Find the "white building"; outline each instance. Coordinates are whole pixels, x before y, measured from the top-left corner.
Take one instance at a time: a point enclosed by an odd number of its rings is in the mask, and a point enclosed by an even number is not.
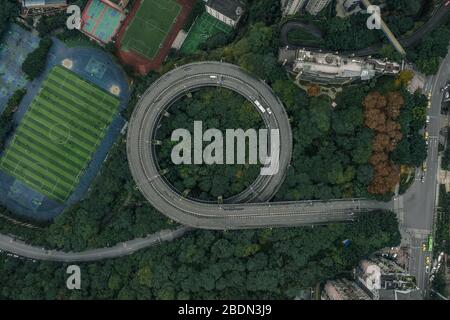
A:
[[[281,0],[281,9],[282,7],[283,16],[292,15],[296,14],[298,11],[302,9],[307,1],[308,0]]]
[[[244,12],[245,3],[240,0],[207,0],[205,7],[207,12],[212,16],[223,22],[228,25],[233,26],[231,27],[236,27]]]
[[[377,265],[374,263],[367,260],[363,260],[360,262],[360,266],[362,273],[360,277],[360,280],[365,286],[367,288],[371,291],[377,290],[381,289],[381,268]]]
[[[31,9],[38,8],[39,8],[60,7],[68,5],[66,0],[22,0],[22,4],[23,8]]]
[[[399,73],[401,68],[397,63],[368,58],[346,57],[330,53],[315,52],[304,50],[296,50],[296,51],[280,48],[279,60],[293,72],[299,80],[307,81],[322,84],[327,84],[342,85],[360,81],[367,81],[381,74],[386,74],[395,75]]]
[[[331,1],[332,0],[309,0],[309,1],[306,7],[306,11],[310,13],[312,15],[316,15],[326,7]]]

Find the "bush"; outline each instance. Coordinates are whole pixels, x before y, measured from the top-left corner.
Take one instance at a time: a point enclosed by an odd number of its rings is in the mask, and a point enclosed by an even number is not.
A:
[[[39,47],[29,54],[22,65],[22,69],[25,74],[29,80],[33,80],[39,76],[44,70],[46,65],[48,53],[53,43],[52,38],[45,38],[40,41]]]
[[[19,105],[23,97],[26,93],[26,89],[18,89],[9,100],[6,108],[0,117],[0,150],[3,150],[6,140],[9,135],[13,130],[13,117],[15,108]]]
[[[206,43],[205,43],[207,50],[211,50],[224,46],[229,43],[232,38],[231,36],[226,34],[226,33],[221,32],[219,33],[214,35],[207,39]]]

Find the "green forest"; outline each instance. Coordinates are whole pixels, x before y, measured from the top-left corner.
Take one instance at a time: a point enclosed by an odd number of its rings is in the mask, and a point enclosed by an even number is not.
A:
[[[362,258],[383,247],[395,246],[399,244],[400,236],[395,215],[387,212],[374,212],[363,216],[355,224],[341,224],[312,228],[292,228],[221,232],[203,231],[195,231],[174,242],[162,244],[156,247],[125,258],[90,264],[81,264],[82,278],[82,290],[69,291],[65,287],[67,265],[45,262],[36,263],[0,256],[0,299],[78,299],[82,298],[111,299],[293,299],[301,289],[311,287],[324,280],[344,274]],[[347,239],[351,242],[349,246],[344,246],[342,242]]]
[[[241,192],[253,182],[259,174],[260,166],[256,164],[214,165],[173,165],[171,158],[172,149],[178,142],[171,142],[171,136],[173,131],[180,128],[188,130],[194,136],[194,121],[202,121],[203,132],[209,129],[218,129],[225,135],[226,129],[257,129],[264,128],[262,119],[252,104],[238,94],[228,89],[216,88],[211,88],[193,92],[190,96],[177,101],[168,111],[171,116],[163,117],[158,134],[162,144],[158,151],[158,160],[161,170],[170,170],[165,176],[179,192],[191,197],[203,200],[216,200],[221,195],[224,199]],[[204,148],[212,142],[203,142]],[[194,146],[192,143],[192,151]]]
[[[0,38],[1,38],[6,30],[9,23],[10,22],[17,16],[19,12],[20,6],[18,2],[13,0],[2,0],[0,3]]]
[[[407,52],[407,59],[416,64],[419,70],[427,75],[431,75],[437,73],[439,68],[440,62],[447,54],[448,43],[450,42],[450,20],[447,23],[435,30],[418,44],[418,45]]]

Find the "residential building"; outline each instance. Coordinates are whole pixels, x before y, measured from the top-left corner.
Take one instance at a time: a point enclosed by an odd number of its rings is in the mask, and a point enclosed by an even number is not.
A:
[[[392,296],[397,298],[400,294],[404,296],[411,294],[417,290],[414,277],[401,267],[393,260],[380,256],[375,256],[370,259],[361,261],[358,268],[356,268],[356,280],[359,285],[364,290],[375,300],[386,299]]]
[[[331,1],[332,0],[309,0],[309,1],[306,7],[306,11],[312,15],[316,15],[326,7]]]
[[[242,0],[207,0],[205,7],[207,12],[212,16],[232,27],[236,27],[239,21],[242,17],[244,12],[245,4]]]
[[[360,81],[368,81],[378,75],[386,74],[391,75],[395,75],[399,73],[401,68],[399,64],[370,58],[348,57],[340,56],[336,54],[319,52],[314,52],[301,49],[299,50],[290,50],[287,48],[281,48],[279,55],[279,60],[290,72],[296,75],[297,80],[312,82],[321,84],[342,85]]]
[[[391,258],[387,258],[381,255],[373,255],[370,259],[362,260],[359,265],[354,271],[354,280],[344,279],[340,279],[327,282],[322,293],[322,300],[408,300],[415,299],[420,296],[420,292],[417,288],[415,282],[415,278],[412,276]]]
[[[308,0],[281,0],[281,9],[282,7],[283,16],[292,15],[296,14],[298,11],[302,9],[307,1]]]
[[[322,300],[371,300],[371,297],[354,282],[347,279],[339,279],[335,280],[329,281],[325,284],[324,290],[322,293]]]

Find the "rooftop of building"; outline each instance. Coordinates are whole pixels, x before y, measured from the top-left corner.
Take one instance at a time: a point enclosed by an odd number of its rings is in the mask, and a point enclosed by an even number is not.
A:
[[[308,74],[318,78],[334,80],[345,79],[354,79],[359,78],[364,81],[370,80],[378,74],[397,74],[401,70],[400,66],[396,63],[369,58],[340,56],[333,53],[309,51],[304,49],[292,50],[286,47],[279,50],[279,60],[286,67],[304,77]]]
[[[22,5],[25,7],[43,6],[60,5],[66,5],[68,1],[64,0],[22,0]]]
[[[241,0],[208,0],[207,2],[207,6],[221,13],[227,17],[236,20],[243,14],[245,6],[245,3]]]
[[[294,65],[294,69],[311,73],[316,73],[328,76],[353,77],[360,77],[364,79],[368,79],[376,74],[375,73],[374,66],[361,60],[347,58],[332,54],[326,53],[315,53],[313,52],[300,50],[297,55],[295,64]]]

